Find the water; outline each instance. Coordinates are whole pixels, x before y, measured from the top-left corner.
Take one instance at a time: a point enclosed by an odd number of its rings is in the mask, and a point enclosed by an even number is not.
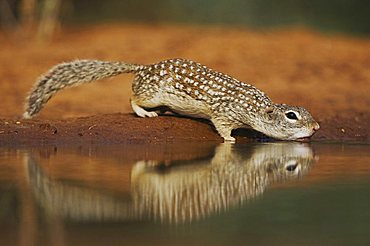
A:
[[[0,245],[302,245],[370,245],[370,145],[348,145],[288,143],[239,144],[191,143],[180,144],[79,146],[49,146],[25,148],[0,147]]]

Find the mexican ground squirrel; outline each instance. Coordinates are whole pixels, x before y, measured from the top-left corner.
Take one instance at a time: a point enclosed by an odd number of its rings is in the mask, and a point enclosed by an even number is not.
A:
[[[319,124],[315,121],[307,110],[301,107],[273,103],[267,95],[253,86],[240,81],[222,73],[213,70],[194,61],[182,59],[172,59],[149,65],[142,65],[93,60],[78,60],[67,63],[62,63],[54,67],[37,81],[28,97],[24,118],[31,118],[40,111],[45,103],[58,91],[66,87],[73,86],[118,75],[124,73],[134,73],[135,77],[132,85],[133,95],[131,99],[132,108],[139,117],[155,117],[159,115],[155,112],[146,110],[164,105],[174,112],[188,116],[209,119],[214,125],[219,134],[227,141],[235,141],[235,138],[231,137],[231,130],[238,128],[252,128],[273,138],[285,140],[297,140],[309,137],[319,129]]]

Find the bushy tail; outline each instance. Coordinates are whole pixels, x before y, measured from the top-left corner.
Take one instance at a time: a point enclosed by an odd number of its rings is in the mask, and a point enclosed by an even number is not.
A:
[[[82,84],[118,75],[124,73],[134,72],[138,67],[138,65],[121,63],[122,62],[111,62],[92,60],[77,60],[71,62],[58,64],[41,77],[35,84],[27,99],[25,111],[23,115],[24,118],[31,118],[40,111],[45,103],[56,93],[60,90],[66,87],[76,86]]]

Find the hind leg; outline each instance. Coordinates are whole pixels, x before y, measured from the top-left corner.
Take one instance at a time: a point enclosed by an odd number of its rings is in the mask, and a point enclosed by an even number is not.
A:
[[[132,97],[130,101],[131,101],[131,105],[133,110],[136,114],[137,116],[142,117],[157,117],[158,115],[156,112],[152,111],[148,111],[143,108],[143,107],[152,108],[160,106],[159,104],[154,101],[156,100],[140,100],[140,99],[136,97]]]

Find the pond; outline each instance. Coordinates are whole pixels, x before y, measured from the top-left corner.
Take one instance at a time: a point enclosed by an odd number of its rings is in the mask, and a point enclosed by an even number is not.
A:
[[[183,143],[103,145],[10,147],[0,147],[0,245],[207,245],[370,245],[370,145],[358,145],[284,142],[237,144]]]

